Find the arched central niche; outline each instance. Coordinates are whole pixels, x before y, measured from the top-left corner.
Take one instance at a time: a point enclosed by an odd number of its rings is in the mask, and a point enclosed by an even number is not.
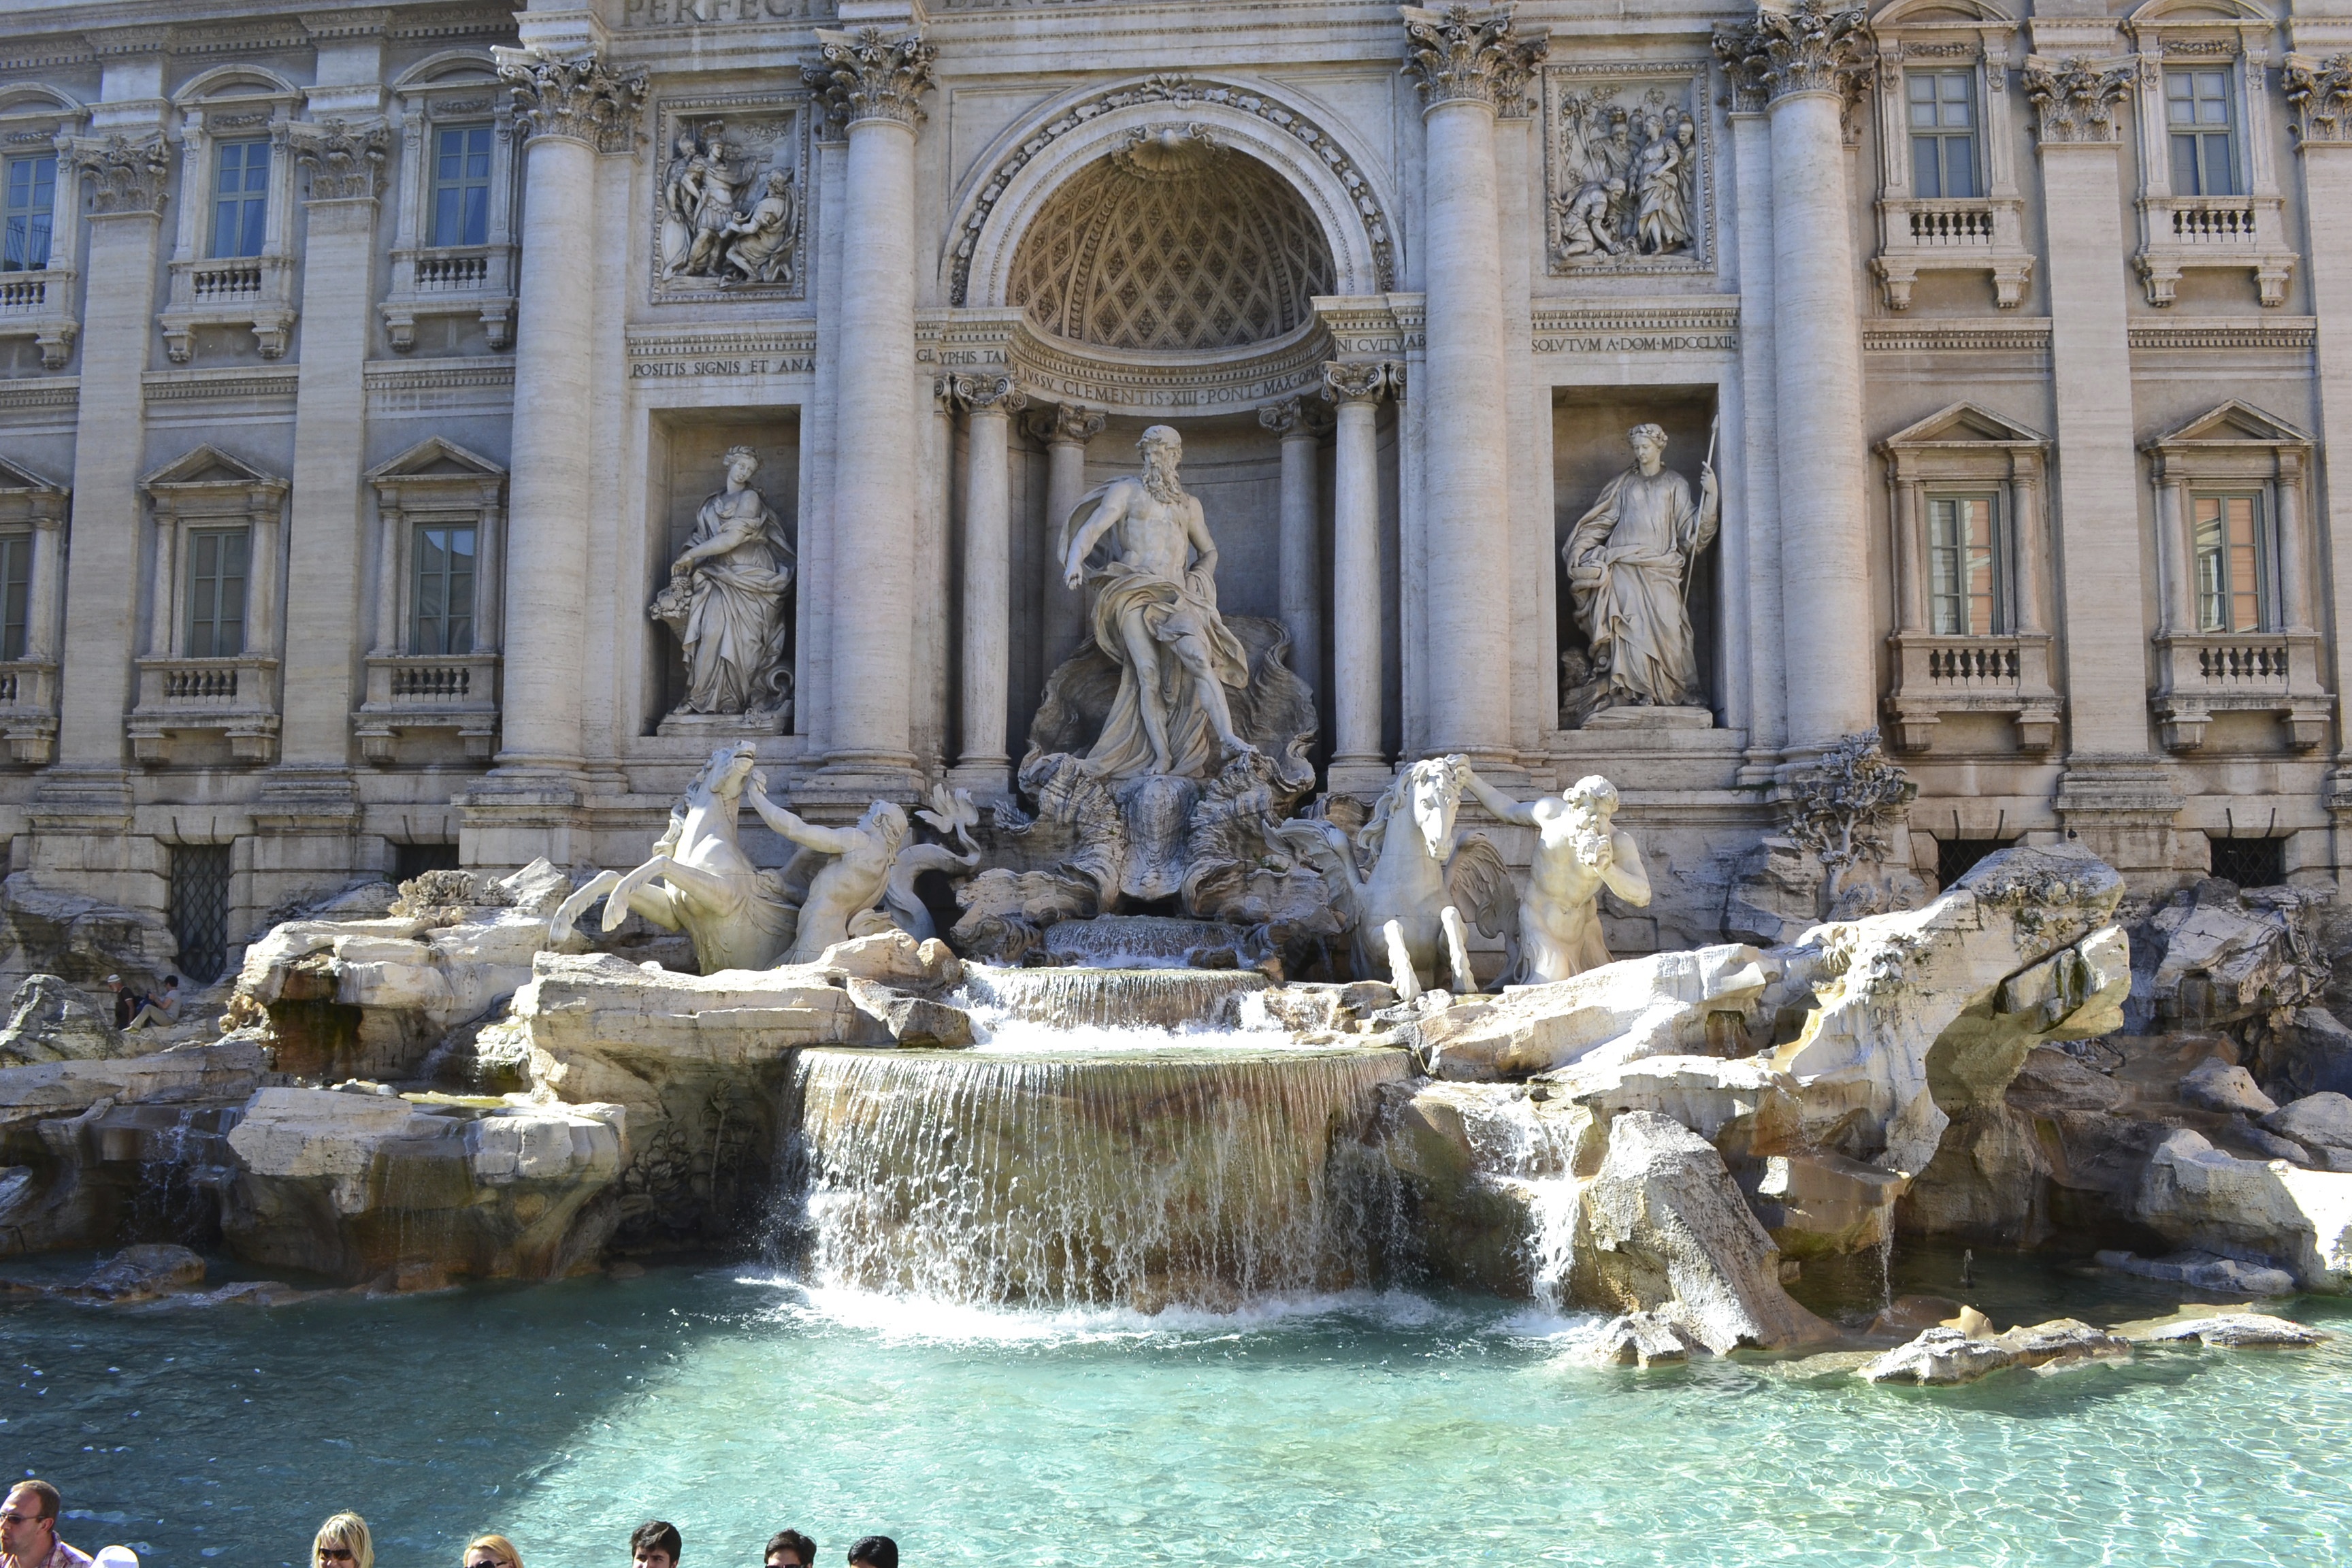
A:
[[[1186,125],[1133,131],[1113,152],[1081,169],[1052,194],[1024,234],[1015,250],[1007,296],[1041,331],[1097,347],[1130,351],[1223,350],[1283,337],[1310,320],[1312,297],[1335,293],[1338,269],[1321,222],[1289,182],[1265,163],[1220,142],[1204,126]]]

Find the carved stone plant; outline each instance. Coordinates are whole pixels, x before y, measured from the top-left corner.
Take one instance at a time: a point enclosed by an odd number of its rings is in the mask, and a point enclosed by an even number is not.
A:
[[[1882,862],[1888,847],[1888,834],[1918,787],[1882,750],[1879,732],[1875,727],[1840,741],[1810,767],[1788,779],[1789,836],[1818,859],[1828,876],[1823,894],[1834,908],[1845,875],[1859,864]]]

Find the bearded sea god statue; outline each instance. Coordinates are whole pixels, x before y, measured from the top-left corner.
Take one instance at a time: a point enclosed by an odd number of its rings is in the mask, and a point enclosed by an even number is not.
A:
[[[1611,963],[1599,917],[1598,898],[1604,888],[1629,905],[1646,907],[1653,892],[1639,849],[1629,834],[1612,826],[1620,797],[1612,783],[1597,774],[1580,779],[1560,795],[1522,804],[1513,800],[1465,769],[1464,789],[1503,821],[1536,828],[1538,836],[1526,890],[1518,904],[1517,962],[1503,977],[1506,984],[1538,984],[1565,979]]]
[[[1692,706],[1705,701],[1686,602],[1692,562],[1716,538],[1719,508],[1718,485],[1710,463],[1702,463],[1696,500],[1685,478],[1662,467],[1667,437],[1656,424],[1643,424],[1627,433],[1637,461],[1606,485],[1591,508],[1576,522],[1561,550],[1577,623],[1589,639],[1592,678],[1599,686],[1591,706]]]
[[[781,715],[789,711],[791,681],[787,595],[793,578],[793,552],[778,517],[750,483],[760,461],[750,448],[737,446],[726,454],[727,487],[703,501],[687,547],[672,564],[670,581],[654,600],[650,613],[679,637],[688,667],[688,694],[678,711],[696,714]]]

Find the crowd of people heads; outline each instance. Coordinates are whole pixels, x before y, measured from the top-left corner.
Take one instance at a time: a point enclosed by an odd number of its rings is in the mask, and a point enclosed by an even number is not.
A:
[[[46,1481],[29,1478],[13,1486],[0,1508],[0,1568],[140,1568],[136,1556],[125,1546],[107,1546],[94,1557],[66,1543],[57,1536],[61,1500],[58,1489]],[[311,1551],[311,1568],[375,1568],[371,1528],[360,1514],[345,1511],[333,1514],[318,1528]],[[631,1568],[679,1568],[683,1540],[675,1524],[651,1520],[630,1534]],[[765,1545],[762,1568],[817,1568],[816,1542],[795,1529],[779,1531]],[[499,1533],[476,1535],[462,1550],[460,1568],[524,1568],[515,1542]],[[890,1536],[868,1535],[850,1545],[845,1560],[850,1568],[898,1568],[898,1548]]]

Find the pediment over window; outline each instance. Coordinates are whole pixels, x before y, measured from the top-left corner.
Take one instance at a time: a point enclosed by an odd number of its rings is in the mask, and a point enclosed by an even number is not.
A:
[[[282,479],[268,475],[207,442],[148,474],[141,482],[147,489],[199,485],[285,486]]]
[[[1955,403],[1885,438],[1880,445],[1883,451],[1959,444],[2047,447],[2049,438],[2033,429],[1976,404],[1965,401]]]
[[[47,496],[63,496],[66,492],[65,488],[48,481],[32,471],[0,457],[0,490],[28,492]]]
[[[2230,400],[2148,443],[2149,448],[2159,451],[2186,447],[2226,443],[2307,447],[2312,445],[2312,437],[2295,426],[2237,398]]]
[[[414,478],[504,478],[506,471],[499,464],[438,437],[430,437],[368,472],[369,479],[379,481]]]

